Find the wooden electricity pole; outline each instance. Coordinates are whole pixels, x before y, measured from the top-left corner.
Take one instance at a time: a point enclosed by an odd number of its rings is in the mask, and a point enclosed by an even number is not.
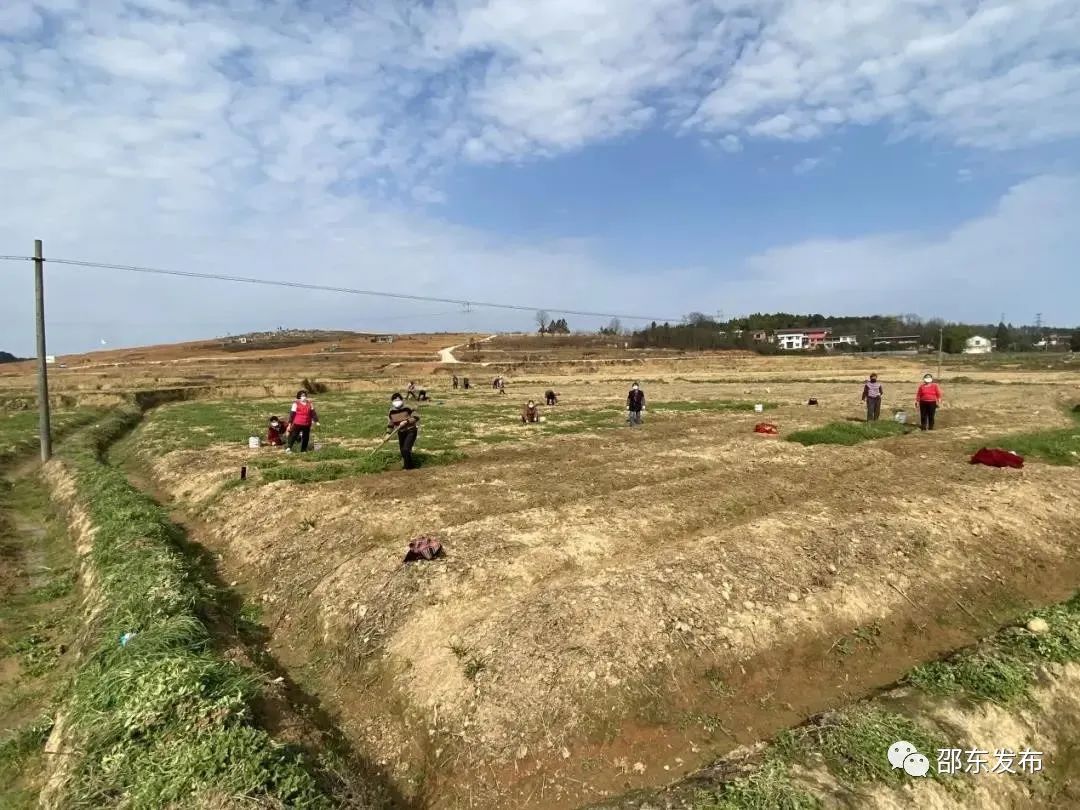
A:
[[[44,311],[43,249],[41,240],[35,240],[34,249],[35,295],[36,334],[38,367],[38,397],[40,450],[42,462],[47,462],[51,457],[51,425],[47,373],[46,346]]]

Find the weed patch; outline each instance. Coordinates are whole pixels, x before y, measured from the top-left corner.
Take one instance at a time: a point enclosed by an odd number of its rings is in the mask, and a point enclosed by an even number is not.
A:
[[[788,765],[775,759],[770,759],[751,774],[726,782],[714,791],[696,791],[691,800],[692,810],[816,810],[822,806],[820,800],[792,783]]]
[[[920,665],[907,675],[905,682],[932,694],[965,696],[973,699],[1007,703],[1028,696],[1039,665],[1046,662],[1061,663],[1080,661],[1080,591],[1066,602],[1035,611],[1022,618],[1022,624],[1035,618],[1044,620],[1049,628],[1046,633],[1036,634],[1023,627],[1008,627],[971,649],[962,651],[943,660]]]
[[[1070,412],[1077,425],[1067,428],[1016,434],[1000,437],[983,442],[979,446],[993,446],[1011,450],[1025,457],[1036,458],[1051,464],[1063,466],[1080,466],[1080,404]]]
[[[892,744],[899,740],[909,741],[918,751],[931,752],[946,746],[944,742],[907,717],[870,706],[859,706],[848,710],[824,716],[820,722],[788,733],[792,736],[781,744],[781,750],[819,754],[831,772],[844,784],[855,785],[878,781],[894,784],[902,783],[908,778],[902,769],[893,769],[884,754]],[[933,768],[931,774],[933,778],[940,778]]]
[[[754,413],[756,404],[762,404],[764,410],[775,409],[776,403],[758,403],[751,401],[723,400],[687,400],[652,403],[648,408],[654,412],[739,412]]]
[[[862,442],[910,433],[910,428],[893,421],[879,421],[877,422],[836,422],[817,428],[793,432],[786,437],[787,440],[808,446],[820,444],[842,445],[851,446]]]

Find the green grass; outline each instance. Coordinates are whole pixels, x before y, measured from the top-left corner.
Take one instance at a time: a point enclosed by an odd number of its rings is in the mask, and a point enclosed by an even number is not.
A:
[[[908,717],[870,705],[863,704],[843,711],[827,714],[818,722],[781,735],[777,744],[778,751],[785,756],[805,758],[810,754],[819,755],[832,774],[845,785],[854,786],[875,782],[883,782],[896,785],[910,780],[903,770],[892,768],[885,755],[889,747],[898,740],[908,741],[929,758],[936,750],[947,746],[944,741]],[[930,776],[940,778],[932,766]]]
[[[498,404],[475,404],[455,395],[449,406],[439,399],[421,406],[421,431],[417,446],[419,452],[431,451],[442,455],[430,457],[429,463],[447,463],[463,457],[452,453],[476,444],[492,445],[525,440],[538,435],[565,435],[621,427],[626,413],[617,407],[589,410],[558,407],[545,410],[545,423],[532,429],[519,425],[520,403],[509,399]],[[288,403],[281,400],[235,401],[187,402],[161,407],[152,412],[137,433],[135,443],[142,454],[159,455],[178,449],[205,449],[219,443],[246,444],[249,436],[263,436],[269,415],[286,416]],[[329,394],[315,399],[322,424],[313,431],[313,440],[324,446],[319,451],[302,456],[311,463],[333,461],[355,462],[367,451],[344,448],[341,441],[364,440],[375,443],[385,435],[387,402],[369,395]],[[367,462],[352,472],[345,470],[284,474],[297,480],[327,480],[352,474],[365,474]],[[272,467],[264,462],[254,461],[253,466]]]
[[[961,651],[943,660],[923,664],[911,671],[904,681],[934,695],[959,695],[974,699],[1006,704],[1028,697],[1040,665],[1047,663],[1063,663],[1080,661],[1080,591],[1066,602],[1035,611],[1021,618],[1020,624],[1026,624],[1031,618],[1042,618],[1049,626],[1049,632],[1037,635],[1020,626],[1008,627],[971,649]]]
[[[0,417],[0,468],[14,460],[39,446],[39,415],[37,410],[11,411]],[[73,430],[91,423],[100,417],[104,411],[97,409],[77,409],[51,411],[51,424],[54,443]]]
[[[714,791],[695,791],[691,799],[691,810],[815,810],[823,806],[816,797],[791,782],[789,765],[771,757],[759,768],[749,775],[726,782]]]
[[[1066,428],[1008,435],[983,442],[978,446],[998,447],[1013,451],[1027,458],[1037,458],[1053,465],[1070,466],[1080,465],[1080,412],[1075,408],[1070,412],[1077,425]]]
[[[87,808],[115,805],[134,807],[192,806],[214,795],[270,806],[330,808],[334,805],[301,754],[274,741],[253,719],[251,706],[258,696],[257,677],[239,664],[220,657],[200,616],[211,595],[179,548],[183,536],[162,508],[131,486],[122,472],[101,462],[106,447],[140,420],[137,409],[123,409],[106,418],[62,452],[75,472],[78,491],[96,529],[90,558],[102,604],[89,630],[92,639],[65,703],[73,738],[72,776],[65,790],[66,806]],[[119,644],[121,634],[136,634],[125,647]]]
[[[647,403],[648,410],[655,412],[740,412],[753,413],[755,404],[762,404],[765,410],[770,410],[777,407],[775,403],[767,402],[757,403],[753,401],[725,400],[679,400],[662,402]]]
[[[863,442],[902,434],[910,432],[910,428],[890,420],[884,420],[875,422],[835,422],[816,428],[793,432],[786,437],[787,440],[805,445],[829,444],[850,446]]]

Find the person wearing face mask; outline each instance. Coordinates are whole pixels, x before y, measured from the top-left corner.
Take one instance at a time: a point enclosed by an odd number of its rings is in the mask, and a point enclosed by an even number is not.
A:
[[[286,451],[291,452],[294,445],[298,439],[300,443],[300,452],[306,452],[309,447],[311,428],[319,424],[317,414],[305,390],[299,390],[290,410],[289,421],[287,430],[288,440]]]
[[[943,399],[942,391],[929,372],[923,378],[922,384],[918,387],[916,395],[916,404],[920,413],[920,427],[922,431],[934,430],[936,412]]]
[[[283,446],[285,442],[285,425],[275,416],[271,416],[269,420],[266,439],[267,446]]]
[[[524,408],[521,415],[522,424],[539,423],[540,419],[539,410],[534,401],[529,401]]]
[[[645,404],[645,395],[636,381],[632,385],[627,398],[628,420],[631,425],[640,425],[642,421],[642,414]]]
[[[877,374],[872,373],[864,386],[862,394],[862,399],[866,404],[866,422],[877,421],[880,415],[880,410],[883,394],[883,387],[878,381]]]
[[[388,414],[387,434],[396,431],[404,469],[409,470],[416,467],[412,454],[412,450],[418,436],[419,415],[405,405],[404,400],[399,393],[394,393],[391,398],[391,408]]]

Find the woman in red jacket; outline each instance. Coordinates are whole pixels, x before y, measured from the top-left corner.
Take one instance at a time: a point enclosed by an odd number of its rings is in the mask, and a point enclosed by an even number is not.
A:
[[[924,376],[922,384],[918,387],[916,395],[916,404],[920,413],[920,426],[922,431],[934,429],[936,410],[941,403],[943,396],[941,390],[930,373]]]

